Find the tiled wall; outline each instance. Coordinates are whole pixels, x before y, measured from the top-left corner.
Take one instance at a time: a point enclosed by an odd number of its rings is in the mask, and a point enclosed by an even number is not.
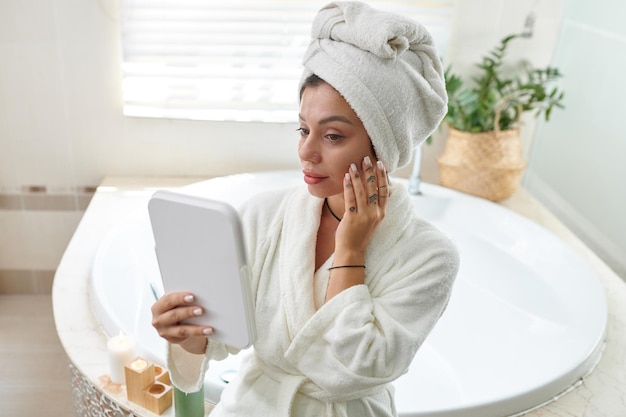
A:
[[[23,186],[20,190],[0,190],[0,293],[50,293],[56,267],[94,191],[94,187],[83,187],[79,189],[62,191],[58,190],[52,192],[45,186]]]
[[[207,177],[245,171],[298,168],[296,155],[297,137],[295,124],[226,123],[124,118],[121,114],[121,86],[119,27],[116,0],[1,0],[0,5],[0,292],[49,292],[54,270],[77,224],[93,186],[98,185],[105,176],[186,176]],[[542,64],[549,62],[554,52],[564,0],[458,0],[458,13],[447,59],[461,71],[468,69],[503,36],[522,30],[529,12],[535,15],[535,35],[512,52]],[[437,182],[436,156],[441,152],[443,141],[439,140],[425,149],[423,177],[426,181]],[[527,148],[533,132],[531,127],[526,134]],[[411,169],[405,169],[400,175],[408,175]]]

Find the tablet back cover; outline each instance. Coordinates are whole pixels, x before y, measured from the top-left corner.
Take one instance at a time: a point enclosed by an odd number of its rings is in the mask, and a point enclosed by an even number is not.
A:
[[[187,321],[192,323],[212,326],[215,330],[212,338],[230,346],[242,349],[251,345],[256,337],[253,306],[240,221],[236,209],[224,202],[172,191],[160,190],[153,195],[148,205],[148,209],[155,241],[156,253],[164,289],[166,293],[182,291],[192,292],[197,297],[197,303],[205,309],[205,315]]]

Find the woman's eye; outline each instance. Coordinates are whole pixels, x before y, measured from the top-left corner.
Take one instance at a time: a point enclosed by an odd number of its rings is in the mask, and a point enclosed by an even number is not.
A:
[[[296,130],[297,131],[299,132],[301,137],[304,136],[308,135],[309,131],[306,129],[301,127]]]
[[[326,137],[328,141],[332,143],[332,142],[336,142],[342,139],[343,137],[343,136],[335,134],[327,134]]]

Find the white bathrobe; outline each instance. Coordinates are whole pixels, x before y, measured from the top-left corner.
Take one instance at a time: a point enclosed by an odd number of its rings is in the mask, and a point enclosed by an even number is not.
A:
[[[438,230],[418,217],[406,190],[396,185],[388,202],[387,212],[366,252],[365,284],[350,287],[323,304],[332,257],[315,272],[315,247],[323,200],[310,195],[306,187],[270,192],[253,198],[241,211],[251,273],[258,336],[251,354],[243,361],[238,377],[227,386],[211,416],[220,417],[395,416],[392,381],[406,372],[417,351],[445,309],[458,268],[458,254],[453,244]],[[200,388],[210,359],[221,360],[234,350],[210,340],[205,356],[188,354],[177,345],[168,346],[168,365],[174,382],[181,390],[192,392]]]

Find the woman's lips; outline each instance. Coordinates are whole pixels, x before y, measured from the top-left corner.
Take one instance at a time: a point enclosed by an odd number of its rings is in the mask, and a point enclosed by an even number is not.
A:
[[[317,184],[321,182],[325,179],[327,178],[327,177],[319,175],[309,171],[303,171],[304,176],[304,180],[306,184],[313,185]]]

